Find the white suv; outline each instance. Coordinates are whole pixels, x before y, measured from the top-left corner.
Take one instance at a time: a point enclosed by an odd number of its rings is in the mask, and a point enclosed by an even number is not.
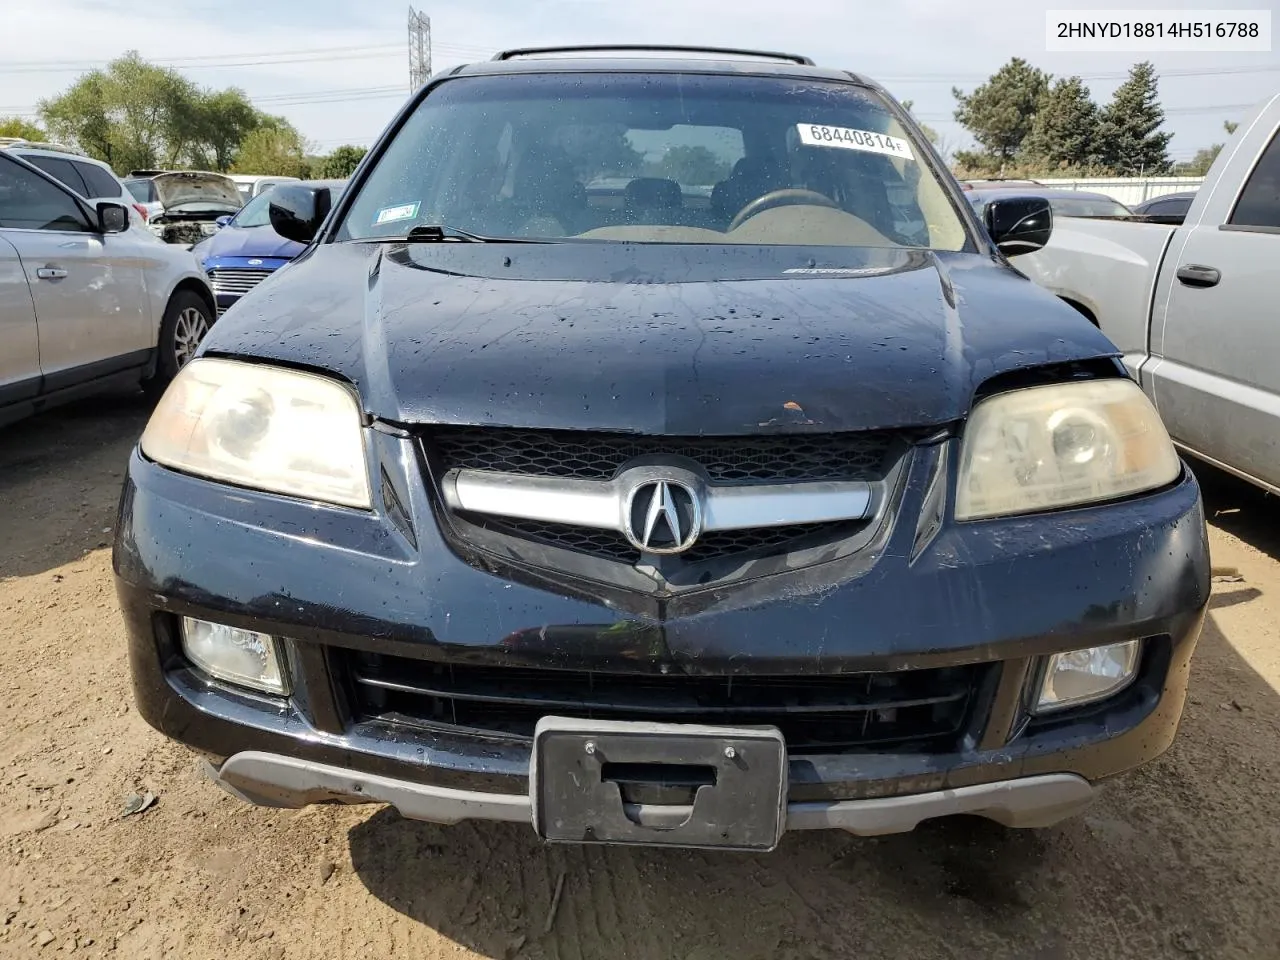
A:
[[[48,173],[88,201],[109,200],[127,205],[136,212],[143,223],[148,219],[147,207],[138,203],[108,164],[83,155],[65,146],[3,137],[0,141],[0,147],[12,155],[18,156]]]
[[[0,149],[0,423],[9,422],[57,403],[130,382],[158,392],[190,358],[215,318],[215,301],[203,272],[191,252],[162,242],[140,227],[125,203],[112,200],[87,201],[10,149]]]

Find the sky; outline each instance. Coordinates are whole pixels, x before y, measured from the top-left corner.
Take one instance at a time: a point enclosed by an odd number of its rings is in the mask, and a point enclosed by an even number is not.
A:
[[[1049,9],[1098,9],[1101,0],[806,0],[799,4],[762,0],[414,0],[431,19],[434,72],[512,47],[572,43],[657,42],[760,48],[805,53],[821,65],[853,70],[878,80],[900,99],[913,100],[916,117],[936,128],[951,149],[972,144],[954,119],[953,85],[969,91],[1015,55],[1057,76],[1081,75],[1099,103],[1106,101],[1133,62],[1146,56],[1156,64],[1174,161],[1190,159],[1198,148],[1223,140],[1222,121],[1240,118],[1251,105],[1280,89],[1280,48],[1268,53],[1174,53],[1138,54],[1045,52],[1045,12]],[[408,95],[407,4],[401,0],[223,0],[216,2],[116,0],[0,0],[0,115],[35,115],[37,101],[64,90],[80,73],[134,48],[146,59],[178,68],[201,86],[242,88],[260,109],[287,117],[321,153],[343,143],[370,144]],[[1165,0],[1157,5],[1128,0],[1127,7],[1205,9],[1279,8],[1280,0]]]

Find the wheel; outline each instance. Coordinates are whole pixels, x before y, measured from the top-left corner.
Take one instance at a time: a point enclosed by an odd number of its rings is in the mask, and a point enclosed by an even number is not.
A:
[[[213,323],[213,318],[208,304],[198,295],[190,291],[177,291],[170,300],[161,325],[157,347],[158,352],[155,375],[143,385],[149,392],[158,396],[178,372],[192,357]]]

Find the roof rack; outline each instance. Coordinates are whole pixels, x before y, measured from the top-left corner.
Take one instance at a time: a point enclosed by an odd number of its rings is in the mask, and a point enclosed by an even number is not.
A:
[[[783,61],[809,66],[814,66],[813,60],[806,56],[782,52],[744,49],[682,45],[620,44],[557,46],[518,48],[500,52],[493,57],[493,61],[504,61],[522,57],[564,53],[643,52],[708,53],[739,57],[743,56]]]
[[[85,156],[84,151],[64,144],[42,141],[35,141],[17,137],[0,137],[0,149],[14,147],[51,152],[58,152],[81,156]]]

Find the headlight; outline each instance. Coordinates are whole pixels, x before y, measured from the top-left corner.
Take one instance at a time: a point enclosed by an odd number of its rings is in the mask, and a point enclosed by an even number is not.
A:
[[[1141,641],[1133,640],[1106,646],[1090,648],[1053,655],[1046,662],[1033,712],[1042,714],[1097,701],[1113,695],[1131,683],[1137,672]]]
[[[965,430],[959,476],[956,510],[957,519],[968,520],[1036,511],[1117,498],[1168,485],[1180,475],[1180,462],[1154,407],[1132,380],[1106,379],[1027,388],[994,396],[976,405]]]
[[[178,374],[156,408],[141,440],[142,453],[157,463],[192,474],[261,490],[354,507],[369,508],[370,494],[360,413],[354,394],[342,384],[320,376],[267,366],[226,360],[201,358],[191,361]]]

